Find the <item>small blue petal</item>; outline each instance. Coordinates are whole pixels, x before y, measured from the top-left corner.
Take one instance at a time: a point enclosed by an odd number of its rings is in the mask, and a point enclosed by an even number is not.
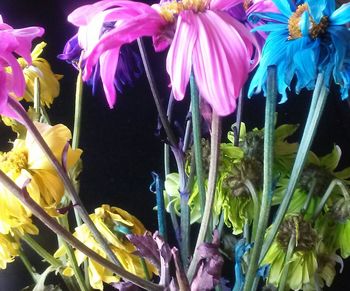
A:
[[[259,13],[258,12],[254,13],[251,13],[248,18],[248,21],[253,22],[251,23],[256,23],[261,20],[269,22],[270,21],[274,22],[278,22],[286,24],[288,24],[288,22],[289,18],[282,14],[278,13],[269,12],[263,13],[264,12]]]
[[[295,11],[295,6],[292,0],[273,0],[274,4],[277,6],[278,10],[286,16],[289,17],[291,16],[293,11]]]
[[[343,25],[349,22],[350,22],[350,3],[345,3],[347,4],[344,4],[335,11],[332,14],[329,19],[332,26],[337,25]]]
[[[326,9],[327,3],[329,0],[308,0],[305,2],[307,2],[309,9],[311,15],[316,22],[316,23],[320,23],[319,22],[324,15],[324,10]],[[330,1],[334,1],[335,0],[330,0]]]

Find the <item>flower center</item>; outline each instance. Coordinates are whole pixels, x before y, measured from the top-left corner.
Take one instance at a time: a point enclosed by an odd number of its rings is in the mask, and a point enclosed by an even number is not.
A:
[[[11,152],[4,153],[0,153],[0,168],[3,172],[8,173],[12,172],[13,173],[18,174],[22,171],[21,170],[27,167],[27,163],[28,161],[27,157],[27,153],[23,151],[9,151]]]
[[[277,240],[281,246],[285,249],[287,249],[292,235],[295,237],[295,251],[307,251],[311,250],[315,247],[317,240],[317,233],[312,227],[310,223],[304,220],[302,216],[298,215],[294,215],[286,219],[282,224],[280,228],[279,232],[277,236]]]
[[[299,38],[303,36],[300,27],[300,21],[303,14],[304,13],[308,11],[308,7],[307,4],[303,4],[298,6],[296,10],[290,18],[288,23],[289,35],[288,39],[290,40]],[[317,24],[310,14],[309,18],[310,24],[309,30],[309,34],[312,39],[316,39],[319,35],[325,33],[326,29],[328,26],[328,18],[327,16],[323,16],[318,24]]]
[[[173,22],[175,20],[175,16],[179,14],[181,11],[186,10],[191,10],[197,13],[200,12],[204,12],[208,6],[210,1],[211,0],[184,0],[180,1],[172,0],[174,1],[164,2],[161,4],[160,13],[164,18],[165,20],[169,22]]]

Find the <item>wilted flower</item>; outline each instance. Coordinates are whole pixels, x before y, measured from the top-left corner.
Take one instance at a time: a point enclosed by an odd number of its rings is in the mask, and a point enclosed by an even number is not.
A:
[[[289,267],[288,272],[286,286],[293,290],[298,290],[303,289],[305,285],[313,284],[314,280],[314,275],[318,267],[317,260],[316,246],[318,241],[318,237],[316,231],[311,227],[310,223],[305,221],[301,216],[289,216],[283,222],[275,240],[271,246],[261,265],[270,264],[270,270],[267,282],[275,286],[278,286],[284,268]],[[292,236],[294,236],[295,242],[294,251],[291,258],[288,262],[285,261],[287,249]]]
[[[87,49],[84,56],[86,61],[84,79],[88,80],[93,72],[95,65],[99,62],[101,78],[103,82],[107,99],[111,107],[115,103],[116,95],[114,84],[114,77],[118,62],[119,51],[122,45],[130,43],[143,36],[152,36],[154,45],[157,51],[165,49],[170,45],[167,60],[167,68],[175,98],[179,101],[183,99],[192,69],[201,95],[214,109],[220,115],[227,115],[233,112],[236,106],[236,101],[249,73],[257,63],[259,56],[259,50],[254,39],[248,30],[238,21],[229,15],[226,10],[240,3],[241,0],[228,1],[218,0],[194,1],[190,0],[178,1],[163,1],[158,5],[151,6],[137,2],[104,0],[91,5],[82,6],[69,15],[68,20],[79,27],[78,39]],[[106,22],[112,22],[116,25],[99,39],[101,29]]]
[[[6,269],[7,265],[7,263],[13,262],[14,258],[18,255],[19,247],[18,243],[15,241],[13,239],[10,235],[5,235],[0,233],[0,269]]]
[[[7,105],[8,95],[13,92],[17,96],[23,96],[25,89],[25,81],[22,70],[16,58],[17,55],[22,56],[28,64],[31,64],[31,59],[30,52],[33,39],[40,36],[44,33],[44,29],[39,27],[30,27],[19,29],[15,29],[3,22],[1,15],[0,16],[0,36],[2,44],[0,48],[0,113],[7,116],[16,117],[16,115]]]
[[[128,271],[142,278],[146,278],[145,271],[140,257],[135,254],[136,249],[132,243],[130,243],[126,236],[129,234],[142,235],[147,231],[138,219],[127,212],[119,208],[107,205],[103,205],[95,209],[95,213],[91,214],[90,217],[102,235],[106,240],[110,248],[114,253],[123,267]],[[103,282],[108,283],[118,282],[120,278],[110,270],[100,265],[91,259],[86,257],[87,256],[76,249],[75,254],[79,265],[86,259],[88,259],[89,280],[92,287],[99,290],[103,290]],[[76,228],[75,235],[80,241],[106,259],[106,255],[103,249],[95,239],[87,226],[84,224]],[[151,274],[157,272],[154,266],[145,262],[147,271]],[[62,257],[65,253],[65,248],[60,248],[55,252],[55,257]],[[73,276],[73,269],[68,265],[64,272],[65,276]]]
[[[58,80],[59,80],[64,76],[53,73],[49,64],[46,60],[40,57],[44,47],[46,46],[46,42],[40,42],[34,49],[31,55],[32,63],[28,64],[24,58],[19,58],[18,61],[21,66],[23,70],[24,75],[26,84],[26,89],[24,95],[17,97],[22,97],[28,102],[33,102],[34,94],[34,84],[35,78],[38,78],[40,83],[40,100],[42,105],[49,107],[53,103],[53,99],[59,95],[60,87]]]
[[[51,215],[57,215],[56,209],[61,201],[64,193],[64,188],[63,183],[51,163],[31,135],[28,132],[25,139],[16,139],[13,144],[13,148],[8,152],[0,153],[0,169],[9,177],[21,188],[25,188],[31,197]],[[37,233],[36,227],[32,225],[30,220],[31,212],[21,204],[19,200],[8,191],[4,186],[0,184],[0,233],[8,233],[13,228],[18,228],[21,232]],[[71,138],[71,134],[68,128],[61,124],[53,126],[36,122],[35,124],[47,144],[57,159],[62,162],[62,155],[66,154],[66,163],[65,167],[69,169],[76,163],[81,154],[81,149],[73,150],[69,147],[66,153],[63,152],[66,145]]]
[[[302,1],[280,0],[274,2],[281,13],[255,13],[253,17],[269,23],[255,29],[269,32],[263,51],[259,67],[250,84],[249,92],[250,96],[263,90],[266,96],[267,66],[276,65],[278,80],[278,91],[282,96],[281,102],[287,101],[286,89],[290,87],[293,78],[296,77],[296,85],[295,89],[297,93],[304,88],[310,90],[314,89],[315,83],[318,73],[324,72],[326,85],[329,86],[331,74],[333,74],[334,81],[341,86],[342,98],[347,98],[350,85],[350,69],[349,65],[350,59],[350,32],[346,25],[350,20],[349,12],[350,4],[345,4],[335,10],[335,0],[308,0]]]

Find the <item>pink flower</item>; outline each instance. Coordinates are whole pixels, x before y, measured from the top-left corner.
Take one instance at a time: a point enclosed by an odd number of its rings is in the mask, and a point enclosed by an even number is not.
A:
[[[12,117],[16,117],[7,106],[7,101],[9,97],[9,93],[13,93],[20,98],[24,94],[25,86],[25,82],[23,73],[21,67],[17,61],[16,56],[20,56],[24,58],[29,65],[31,62],[31,56],[32,40],[37,37],[41,36],[44,32],[44,29],[39,27],[30,27],[19,29],[15,29],[3,22],[1,15],[0,16],[0,90],[0,113]]]
[[[218,114],[223,116],[232,113],[236,107],[236,101],[249,73],[256,65],[260,56],[260,50],[254,38],[246,27],[229,15],[226,11],[236,5],[240,4],[243,0],[200,0],[164,1],[159,4],[150,6],[142,3],[125,0],[104,0],[91,5],[82,6],[69,15],[68,20],[80,28],[78,35],[81,47],[86,47],[84,79],[89,79],[95,65],[99,62],[101,77],[109,104],[112,108],[116,99],[116,91],[114,85],[114,78],[121,46],[134,41],[139,37],[148,36],[152,37],[156,51],[160,51],[170,46],[167,57],[166,68],[170,77],[172,89],[177,100],[183,100],[192,70],[199,89],[200,94],[212,107]],[[114,28],[100,37],[103,23],[114,23]]]

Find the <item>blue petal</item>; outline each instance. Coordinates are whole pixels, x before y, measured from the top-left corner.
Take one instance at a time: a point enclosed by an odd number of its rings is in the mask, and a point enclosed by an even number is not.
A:
[[[324,14],[323,14],[329,0],[308,0],[307,2],[309,9],[310,13],[315,21],[318,23],[320,23],[319,22]],[[330,0],[333,1],[335,0]]]
[[[256,23],[261,20],[268,22],[272,21],[273,22],[279,22],[283,23],[288,24],[289,18],[282,14],[278,13],[269,12],[263,13],[264,12],[258,13],[258,12],[256,13],[251,13],[248,18],[248,22],[249,21],[253,23]]]
[[[307,36],[309,33],[310,22],[309,18],[309,14],[308,12],[304,12],[301,17],[300,24],[300,29],[303,36]]]
[[[347,4],[344,4],[335,11],[334,12],[330,17],[330,21],[332,26],[335,25],[343,25],[349,22],[350,22],[350,3],[345,3]]]
[[[291,16],[293,11],[295,11],[295,6],[292,0],[273,0],[274,3],[277,7],[279,11],[289,18]]]
[[[269,23],[271,24],[266,24],[259,26],[256,27],[251,30],[251,32],[262,31],[282,31],[287,29],[286,25],[284,24],[277,24]]]

